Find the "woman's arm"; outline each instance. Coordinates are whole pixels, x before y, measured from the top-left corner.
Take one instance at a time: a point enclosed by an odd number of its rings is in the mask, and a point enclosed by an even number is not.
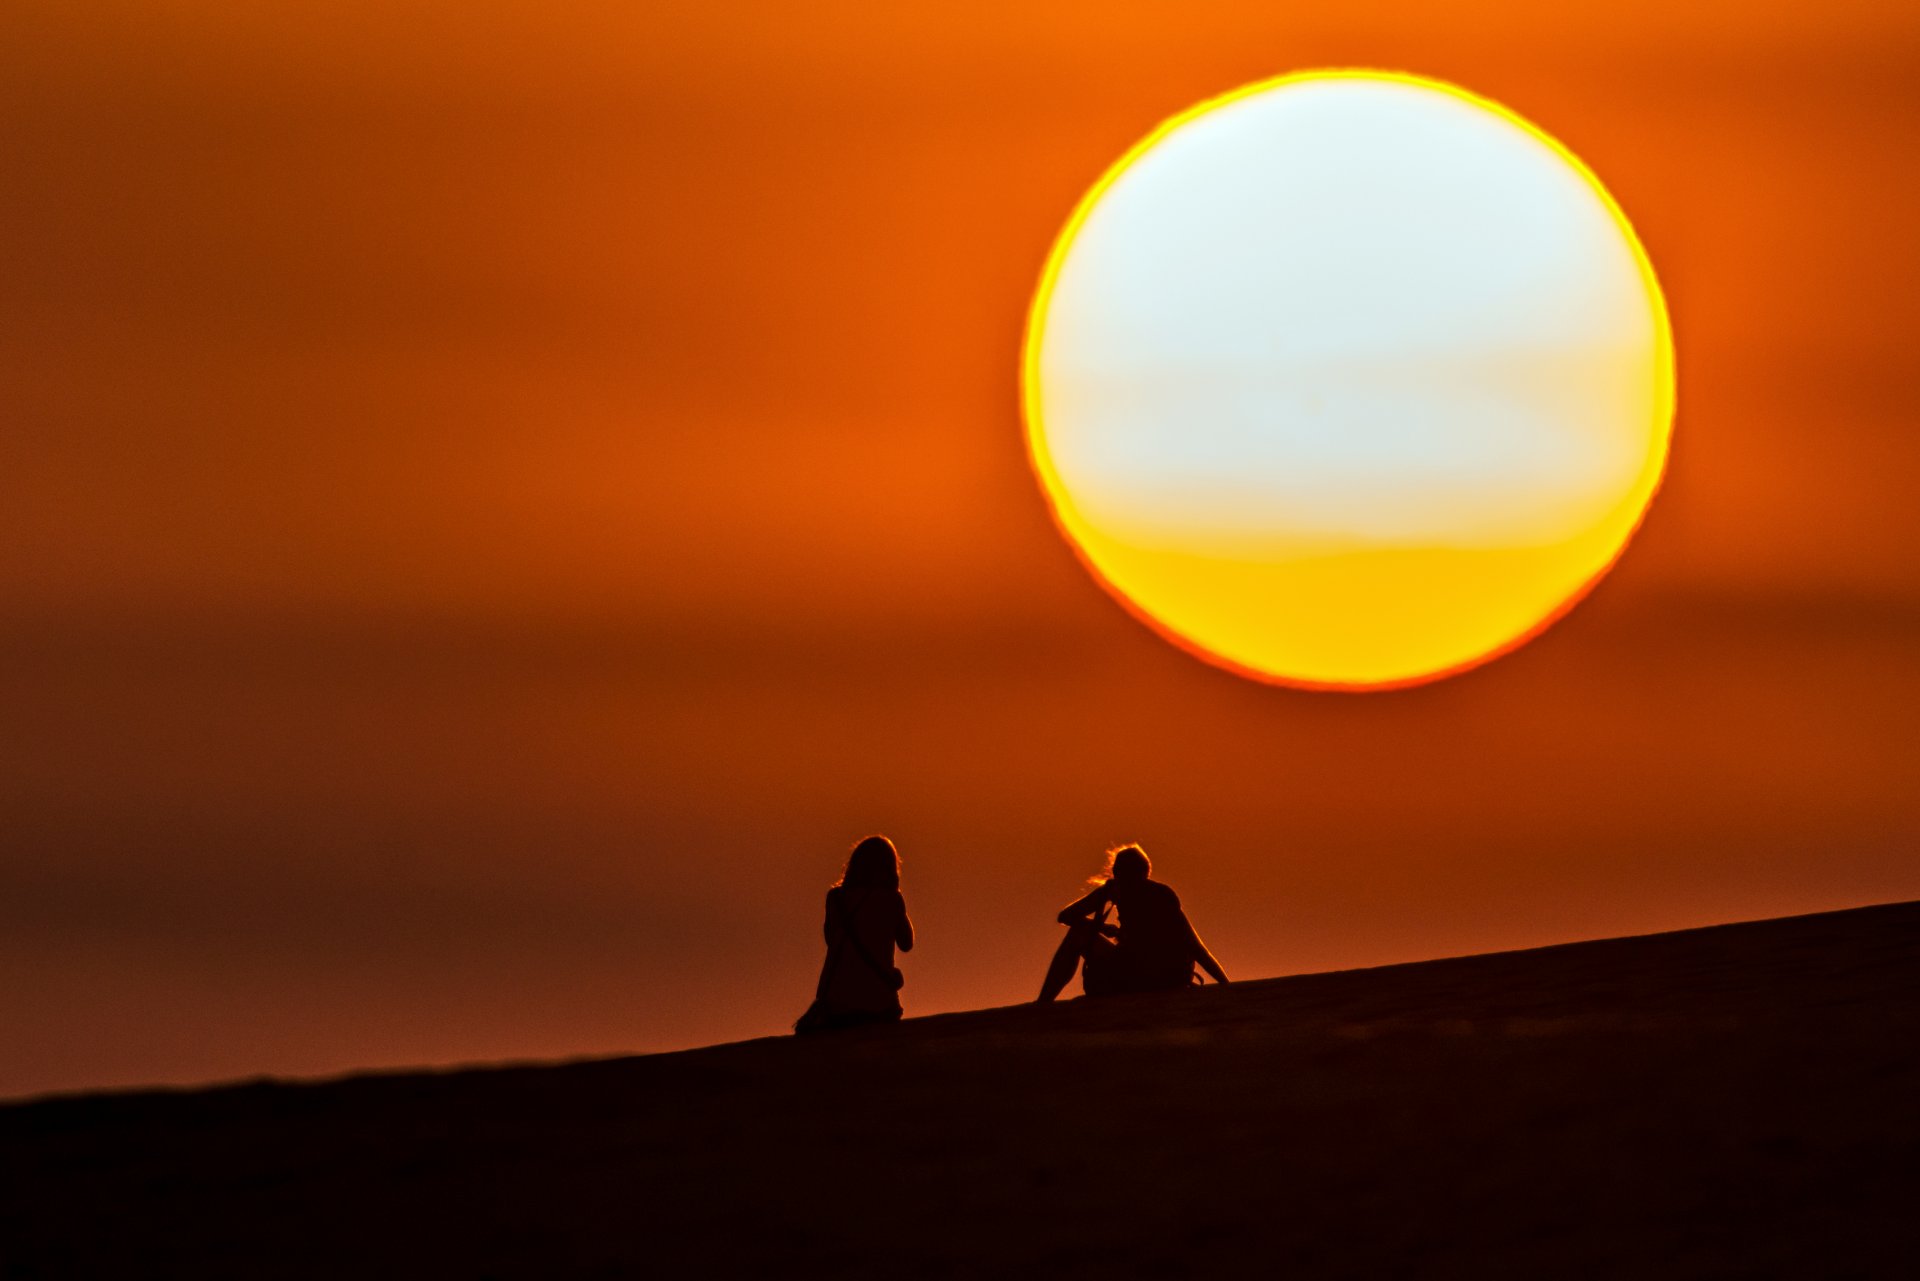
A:
[[[1092,891],[1061,910],[1056,917],[1060,923],[1068,925],[1081,924],[1091,920],[1101,907],[1110,900],[1109,884],[1104,883]]]
[[[912,923],[904,902],[904,897],[899,898],[900,909],[895,941],[896,945],[901,952],[910,952],[914,945],[914,935]]]

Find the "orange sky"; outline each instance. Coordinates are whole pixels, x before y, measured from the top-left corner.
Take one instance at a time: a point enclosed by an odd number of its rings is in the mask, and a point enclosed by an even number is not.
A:
[[[0,1045],[0,1092],[661,1047],[779,1031],[806,1003],[818,957],[819,895],[851,840],[876,828],[900,840],[923,947],[908,964],[910,1012],[1027,999],[1056,934],[1051,919],[1114,839],[1142,839],[1231,973],[1251,977],[1920,896],[1913,789],[1920,596],[1916,505],[1920,226],[1920,13],[1906,5],[1340,5],[1303,18],[1276,5],[394,5],[363,13],[253,5],[11,6],[0,24]],[[1614,575],[1542,641],[1466,677],[1394,694],[1330,697],[1255,685],[1205,666],[1149,635],[1091,582],[1051,527],[1023,456],[1015,373],[1025,306],[1049,244],[1082,189],[1163,116],[1249,79],[1329,63],[1385,66],[1457,81],[1539,123],[1588,161],[1631,217],[1666,285],[1678,344],[1680,404],[1668,484]]]

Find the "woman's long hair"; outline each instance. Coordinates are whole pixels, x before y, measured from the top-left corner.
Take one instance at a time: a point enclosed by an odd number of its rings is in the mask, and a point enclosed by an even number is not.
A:
[[[1137,844],[1128,843],[1109,850],[1106,855],[1106,866],[1102,872],[1088,880],[1091,886],[1098,887],[1116,878],[1143,880],[1151,875],[1151,864],[1143,849]]]
[[[882,835],[874,835],[861,840],[851,851],[838,886],[850,888],[880,888],[897,890],[900,884],[899,857],[896,848],[889,838]]]

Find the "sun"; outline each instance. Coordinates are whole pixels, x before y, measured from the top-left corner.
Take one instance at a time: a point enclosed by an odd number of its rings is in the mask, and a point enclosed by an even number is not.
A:
[[[1339,70],[1288,75],[1230,92],[1169,119],[1115,163],[1079,203],[1053,247],[1032,304],[1023,352],[1022,397],[1030,459],[1058,524],[1095,577],[1144,622],[1202,658],[1257,679],[1311,688],[1380,689],[1420,683],[1465,670],[1520,645],[1570,608],[1617,560],[1660,484],[1674,407],[1673,340],[1657,279],[1632,227],[1595,176],[1565,147],[1507,109],[1446,83],[1395,73]]]

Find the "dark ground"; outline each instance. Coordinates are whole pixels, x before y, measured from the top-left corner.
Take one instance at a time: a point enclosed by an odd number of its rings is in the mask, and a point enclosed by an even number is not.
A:
[[[668,1055],[563,1065],[51,1099],[0,1108],[0,1278],[519,1278],[715,1275],[972,1276],[1249,1276],[1400,1278],[1920,1277],[1920,904],[1903,905],[1148,997],[947,1015],[821,1041],[765,1040]]]

